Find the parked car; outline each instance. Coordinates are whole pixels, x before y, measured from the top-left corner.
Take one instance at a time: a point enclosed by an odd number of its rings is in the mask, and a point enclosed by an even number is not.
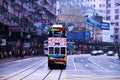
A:
[[[93,50],[91,53],[91,55],[96,55],[94,56],[98,55],[98,54],[97,50]]]
[[[104,51],[102,50],[93,50],[91,53],[91,55],[100,55],[104,54]]]
[[[108,51],[107,54],[107,56],[114,56],[115,55],[114,51]]]
[[[98,55],[104,54],[104,51],[103,50],[99,50],[97,51]]]

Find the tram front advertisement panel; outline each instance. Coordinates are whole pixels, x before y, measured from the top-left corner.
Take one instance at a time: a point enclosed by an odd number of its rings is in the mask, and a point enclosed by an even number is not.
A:
[[[66,29],[64,28],[50,28],[49,30],[48,45],[48,52],[49,50],[48,59],[48,66],[49,68],[57,66],[64,68],[66,67],[67,57],[67,53],[66,55],[67,51],[67,44],[66,40],[67,42],[66,37]]]

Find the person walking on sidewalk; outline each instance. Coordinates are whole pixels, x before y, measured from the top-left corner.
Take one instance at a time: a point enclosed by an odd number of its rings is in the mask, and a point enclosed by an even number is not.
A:
[[[120,48],[118,44],[117,48],[118,56],[120,60]]]

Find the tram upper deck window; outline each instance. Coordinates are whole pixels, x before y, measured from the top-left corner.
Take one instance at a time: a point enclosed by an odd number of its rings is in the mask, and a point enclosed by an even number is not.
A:
[[[60,52],[60,48],[57,48],[56,46],[55,50],[55,54],[59,54]]]
[[[62,37],[62,35],[61,31],[54,31],[53,36],[56,37]]]
[[[64,31],[54,31],[53,35],[54,34],[53,36],[56,37],[66,37],[66,32]]]
[[[49,30],[49,37],[66,37],[66,33],[65,29],[61,29],[57,28],[56,29],[52,28]],[[59,30],[56,30],[57,29]]]

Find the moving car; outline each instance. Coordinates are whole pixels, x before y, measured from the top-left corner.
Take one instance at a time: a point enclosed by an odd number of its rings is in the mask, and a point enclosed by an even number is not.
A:
[[[91,55],[100,55],[104,54],[104,51],[102,50],[93,50],[91,53]]]
[[[104,54],[104,51],[103,50],[99,50],[97,51],[98,55],[100,55]]]
[[[114,56],[115,55],[114,51],[108,51],[107,54],[107,56]]]
[[[98,54],[97,50],[93,50],[91,53],[91,55],[98,55]]]

